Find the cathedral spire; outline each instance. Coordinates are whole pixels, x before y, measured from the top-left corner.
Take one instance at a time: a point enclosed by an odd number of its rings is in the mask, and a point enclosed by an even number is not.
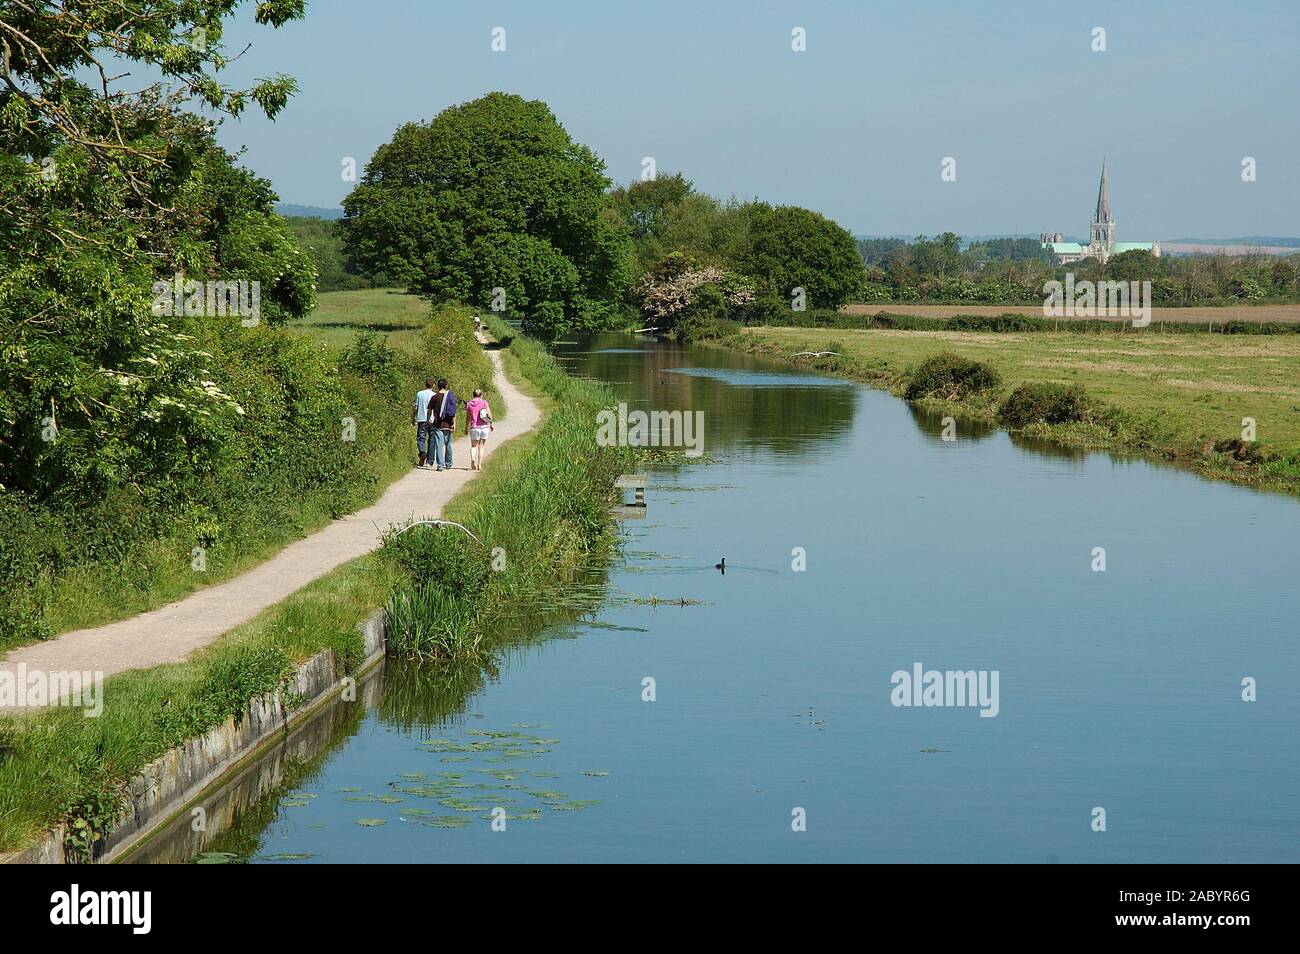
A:
[[[1108,192],[1108,187],[1105,158],[1104,160],[1102,170],[1095,216],[1093,221],[1101,223],[1107,223],[1112,221]]]

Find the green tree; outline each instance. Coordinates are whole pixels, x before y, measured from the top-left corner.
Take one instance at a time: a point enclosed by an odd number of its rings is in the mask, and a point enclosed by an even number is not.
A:
[[[765,290],[788,301],[796,287],[805,289],[808,307],[837,308],[861,291],[865,277],[864,264],[852,235],[836,223],[813,211],[793,206],[773,207],[764,203],[753,203],[747,207],[749,225],[747,234],[736,264],[741,272],[755,278],[765,286]]]
[[[152,284],[183,272],[188,278],[257,279],[267,283],[268,318],[298,313],[311,304],[313,270],[300,266],[272,206],[270,185],[235,167],[233,158],[214,144],[211,123],[181,110],[193,100],[215,112],[238,116],[251,102],[273,117],[295,89],[292,79],[280,75],[243,89],[224,86],[217,77],[229,61],[221,45],[223,22],[242,0],[85,0],[75,4],[7,3],[0,24],[0,445],[0,491],[20,489],[40,495],[72,488],[86,501],[108,486],[141,485],[145,474],[161,475],[202,456],[220,430],[241,410],[215,379],[209,354],[197,344],[199,319],[156,315]],[[258,2],[256,21],[276,26],[302,15],[302,0]],[[120,86],[123,63],[143,64],[164,79],[141,90]]]
[[[617,187],[611,194],[611,209],[618,219],[623,222],[633,240],[640,241],[650,238],[660,239],[666,227],[670,210],[694,194],[693,184],[679,173],[659,175],[652,179],[635,181],[630,185]]]
[[[626,234],[606,212],[608,183],[602,161],[587,147],[573,141],[544,103],[502,93],[493,93],[443,111],[428,123],[403,125],[373,156],[358,187],[344,200],[345,215],[340,224],[346,249],[367,271],[387,273],[413,290],[443,301],[461,300],[490,308],[504,290],[506,308],[522,317],[526,329],[551,338],[570,327],[594,329],[611,323],[632,276],[631,248]]]

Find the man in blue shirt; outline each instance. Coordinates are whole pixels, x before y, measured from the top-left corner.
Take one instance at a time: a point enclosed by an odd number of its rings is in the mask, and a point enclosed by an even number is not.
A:
[[[435,395],[433,379],[426,379],[424,389],[417,392],[412,414],[412,423],[416,428],[416,436],[418,459],[417,468],[428,468],[428,462],[433,446],[433,426],[429,421],[429,405]]]

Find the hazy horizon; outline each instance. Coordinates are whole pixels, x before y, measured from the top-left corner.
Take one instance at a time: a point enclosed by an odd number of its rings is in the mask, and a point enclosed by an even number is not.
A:
[[[1300,234],[1300,185],[1285,164],[1300,151],[1300,123],[1293,108],[1300,18],[1279,1],[1228,9],[1199,0],[1168,11],[1103,2],[1064,11],[1016,1],[993,10],[939,2],[871,11],[847,2],[692,5],[664,1],[648,12],[573,1],[542,9],[519,2],[470,4],[385,0],[363,8],[314,0],[304,20],[277,31],[252,25],[247,12],[227,33],[230,50],[253,46],[228,73],[233,80],[285,72],[297,77],[301,89],[275,124],[251,114],[223,125],[220,140],[275,186],[285,204],[336,207],[353,185],[340,177],[342,160],[352,156],[360,173],[372,153],[403,122],[428,120],[446,107],[498,89],[547,102],[570,134],[599,153],[615,183],[638,178],[644,156],[654,156],[659,172],[681,171],[706,193],[813,207],[859,235],[1036,235],[1043,230],[1086,235],[1103,157],[1108,161],[1111,200],[1121,241]],[[1257,181],[1242,182],[1240,164],[1247,155],[1257,162]],[[957,181],[940,181],[941,160],[957,159]],[[506,28],[506,52],[491,51],[491,30]],[[806,52],[790,49],[794,27],[806,29]],[[1106,52],[1092,52],[1094,26],[1106,29]]]

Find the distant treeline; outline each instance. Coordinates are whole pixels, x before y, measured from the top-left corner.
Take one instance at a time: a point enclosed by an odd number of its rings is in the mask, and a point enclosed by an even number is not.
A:
[[[335,220],[306,216],[286,216],[289,230],[299,245],[313,257],[317,270],[317,290],[325,292],[376,287],[388,284],[383,276],[369,276],[362,273],[355,263],[343,250],[343,241]]]
[[[931,238],[919,236],[911,242],[900,239],[859,239],[856,243],[867,268],[860,301],[881,302],[1026,304],[1043,301],[1043,285],[1050,280],[1062,281],[1068,271],[1078,280],[1151,280],[1153,305],[1182,306],[1296,301],[1300,296],[1300,255],[1235,257],[1223,255],[1199,255],[1175,258],[1155,256],[1139,249],[1113,256],[1103,265],[1094,258],[1058,266],[1034,239],[989,239],[963,245],[958,235],[948,232]]]

